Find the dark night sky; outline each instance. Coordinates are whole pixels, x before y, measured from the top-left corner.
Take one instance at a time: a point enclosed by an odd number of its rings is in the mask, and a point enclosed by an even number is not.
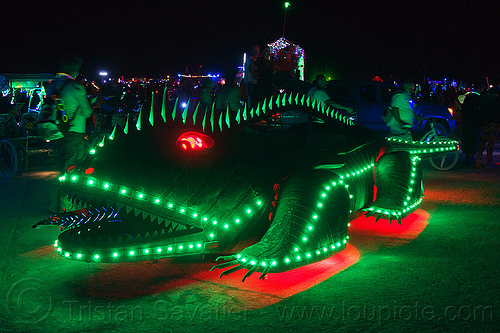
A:
[[[0,73],[27,73],[54,72],[59,58],[64,54],[77,54],[85,60],[83,74],[92,75],[101,69],[106,69],[112,75],[161,76],[181,72],[187,65],[191,70],[201,65],[208,71],[220,71],[240,64],[243,52],[248,50],[251,44],[271,42],[282,36],[284,12],[283,1],[276,0],[258,1],[185,0],[139,1],[102,1],[49,1],[16,1],[0,6]],[[288,10],[285,37],[305,48],[309,77],[321,71],[335,78],[371,78],[377,75],[387,79],[389,75],[421,79],[424,73],[433,78],[453,78],[470,82],[500,76],[500,48],[498,43],[500,8],[497,1],[402,0],[350,1],[291,0],[291,6]]]

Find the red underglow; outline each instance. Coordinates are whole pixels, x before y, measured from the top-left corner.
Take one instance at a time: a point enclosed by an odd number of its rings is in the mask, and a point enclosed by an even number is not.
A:
[[[327,259],[286,272],[269,274],[266,281],[259,280],[260,273],[255,273],[243,283],[241,281],[247,270],[241,270],[221,278],[218,276],[223,270],[209,271],[214,264],[214,257],[208,256],[201,262],[195,257],[192,262],[177,262],[181,259],[164,259],[130,263],[100,264],[78,283],[76,293],[90,298],[111,300],[118,299],[132,299],[148,295],[174,301],[195,297],[201,302],[210,301],[210,305],[223,306],[227,301],[239,305],[244,304],[247,310],[258,309],[274,304],[324,281],[359,261],[363,254],[377,249],[403,245],[416,238],[427,226],[429,215],[426,211],[419,209],[402,220],[401,225],[394,221],[389,225],[388,220],[380,220],[375,224],[375,218],[371,217],[365,220],[363,216],[351,222],[349,230],[350,239],[345,250]],[[38,260],[43,257],[60,260],[60,264],[68,261],[55,253],[53,246],[47,246],[22,254],[23,257]],[[81,263],[83,273],[92,264]],[[71,260],[71,267],[78,267],[75,262]]]
[[[88,175],[88,174],[92,174],[94,172],[94,168],[92,167],[88,168],[83,172]]]
[[[206,135],[201,133],[190,131],[192,132],[186,132],[181,134],[176,141],[176,145],[181,146],[182,149],[186,150],[191,149],[195,150],[200,149],[206,149],[212,147],[214,143],[213,139]]]
[[[421,209],[417,210],[402,220],[400,224],[393,220],[390,225],[387,219],[381,219],[375,223],[375,217],[370,217],[366,219],[362,216],[352,221],[349,228],[350,242],[359,249],[361,253],[365,252],[375,250],[381,247],[390,247],[399,246],[408,243],[415,238],[425,229],[429,222],[429,213]]]
[[[89,297],[99,299],[129,299],[162,293],[169,295],[184,293],[213,293],[215,289],[218,294],[224,294],[251,309],[261,308],[278,302],[285,298],[305,290],[327,279],[357,262],[359,258],[359,251],[353,246],[348,243],[346,249],[327,259],[286,272],[269,274],[266,281],[259,280],[261,273],[256,273],[246,279],[244,283],[240,282],[247,270],[241,270],[219,279],[222,270],[215,270],[210,273],[210,268],[215,264],[212,260],[208,261],[188,263],[177,263],[170,259],[130,263],[110,264],[101,264],[100,268],[107,268],[86,277],[76,292]]]
[[[259,280],[261,273],[255,273],[242,283],[241,281],[247,270],[241,270],[226,276],[220,279],[219,276],[222,270],[206,271],[200,271],[192,276],[193,278],[214,283],[219,284],[232,288],[271,295],[281,298],[285,298],[291,296],[307,289],[329,278],[357,262],[359,258],[359,252],[355,247],[348,243],[346,249],[324,260],[281,273],[269,274],[266,281]],[[271,304],[262,304],[263,307]]]
[[[425,211],[421,209],[417,209],[417,210],[402,220],[400,224],[393,220],[390,225],[388,219],[381,219],[375,223],[375,217],[369,217],[365,220],[364,215],[352,221],[349,230],[349,234],[354,233],[358,234],[363,233],[379,237],[389,237],[409,239],[409,240],[414,239],[424,230],[428,223],[429,214]]]

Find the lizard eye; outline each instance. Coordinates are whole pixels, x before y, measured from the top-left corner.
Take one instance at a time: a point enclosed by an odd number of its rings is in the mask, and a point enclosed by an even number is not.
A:
[[[181,134],[178,138],[176,142],[176,146],[180,147],[184,150],[191,150],[206,149],[212,147],[215,141],[210,137],[204,134],[196,132],[186,132]]]

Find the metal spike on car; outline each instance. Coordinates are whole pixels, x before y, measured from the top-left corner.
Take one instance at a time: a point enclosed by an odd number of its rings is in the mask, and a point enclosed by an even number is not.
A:
[[[230,108],[229,101],[227,104],[225,117],[225,121],[229,129],[230,127]]]
[[[196,119],[200,102],[198,102],[196,106],[195,110],[193,114],[193,125],[197,124],[196,123]]]
[[[154,92],[155,94],[154,90],[152,93],[151,102],[150,110],[149,121],[152,127],[153,125],[154,127],[154,116],[153,112],[154,108]]]
[[[184,125],[186,122],[188,109],[189,109],[190,100],[187,101],[189,102],[187,102],[185,107],[184,108],[182,114],[182,121]]]
[[[137,120],[136,125],[137,130],[141,131],[141,123],[142,113],[143,105],[141,105],[141,106]]]
[[[128,114],[127,117],[125,126],[123,131],[124,131],[125,134],[128,134],[129,130],[129,122],[130,114]]]
[[[172,121],[175,121],[175,119],[177,108],[179,97],[177,97],[175,101],[174,106],[172,112]]]
[[[164,123],[166,123],[166,109],[167,91],[168,87],[166,84],[164,91],[162,101],[161,117],[162,117]]]

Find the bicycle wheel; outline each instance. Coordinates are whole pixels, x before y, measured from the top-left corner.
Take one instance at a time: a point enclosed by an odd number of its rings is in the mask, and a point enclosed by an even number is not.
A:
[[[8,179],[12,178],[16,173],[18,165],[18,158],[16,150],[14,144],[10,141],[6,139],[0,140],[0,174],[3,178]]]
[[[459,152],[460,151],[456,150],[445,154],[433,156],[429,158],[429,162],[431,166],[440,171],[445,171],[449,170],[455,166],[458,162],[459,158]],[[454,141],[454,140],[446,138],[439,138],[440,141]]]

